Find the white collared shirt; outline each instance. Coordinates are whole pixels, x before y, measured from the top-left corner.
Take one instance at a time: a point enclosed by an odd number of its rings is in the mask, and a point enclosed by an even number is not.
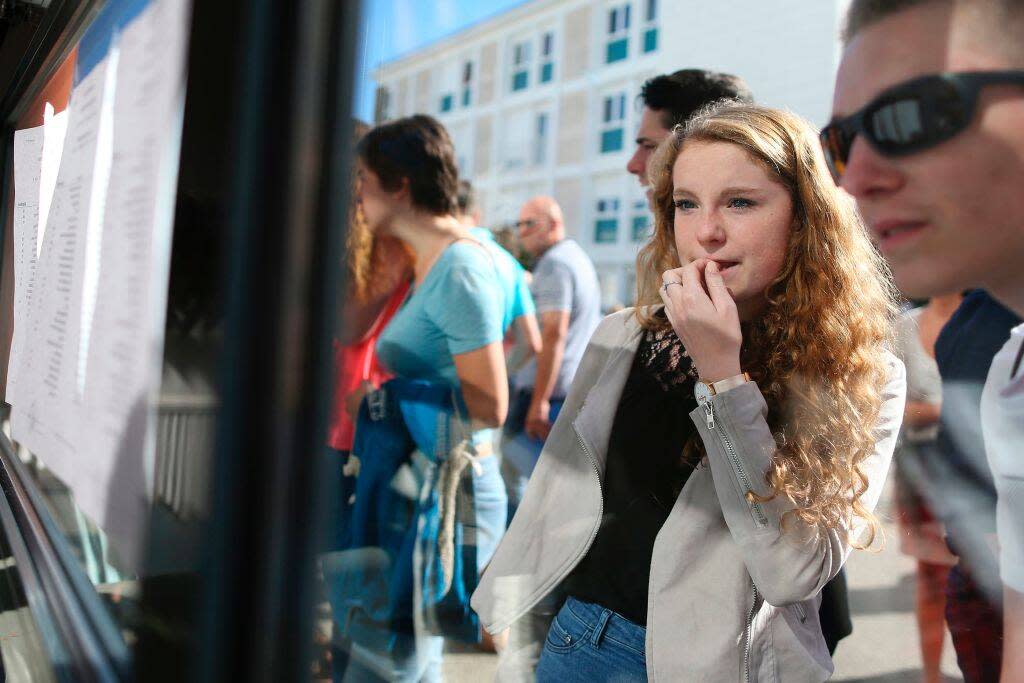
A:
[[[1017,591],[1024,593],[1024,363],[1019,359],[1024,341],[1024,325],[1019,325],[1011,331],[1010,338],[993,359],[983,393],[981,405],[982,425],[987,456],[997,491],[997,531],[1000,548],[1000,574],[1004,584]]]

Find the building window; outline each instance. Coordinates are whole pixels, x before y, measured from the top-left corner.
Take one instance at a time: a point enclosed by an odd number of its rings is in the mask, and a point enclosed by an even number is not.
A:
[[[440,111],[443,113],[449,112],[452,110],[454,103],[454,96],[451,94],[446,94],[441,97],[440,104]]]
[[[462,106],[467,107],[471,105],[472,99],[473,62],[466,61],[463,68],[462,87]]]
[[[547,32],[542,36],[541,43],[541,64],[539,78],[539,83],[546,83],[551,81],[553,77],[554,59],[554,36],[553,32]]]
[[[658,29],[657,24],[658,0],[645,0],[646,4],[644,18],[643,43],[643,49],[644,53],[649,53],[655,51],[658,46]]]
[[[650,225],[650,216],[648,204],[645,200],[638,200],[634,202],[633,211],[633,215],[631,223],[632,231],[632,238],[634,242],[644,242],[651,236]]]
[[[606,49],[606,63],[613,63],[626,59],[628,55],[628,46],[631,8],[629,4],[622,4],[608,10],[608,39]]]
[[[509,170],[522,169],[530,164],[533,147],[534,117],[531,111],[524,109],[503,113],[504,132],[499,138],[501,166],[503,170]]]
[[[533,162],[536,166],[546,163],[548,141],[549,115],[545,112],[536,114]]]
[[[528,82],[530,59],[530,44],[527,40],[514,45],[513,52],[512,92],[523,90],[528,87]]]
[[[618,224],[619,200],[615,198],[604,198],[597,201],[596,210],[594,242],[604,244],[617,242],[618,234]]]
[[[624,127],[626,103],[626,96],[624,92],[604,97],[603,104],[600,149],[601,153],[608,153],[622,151],[624,144]]]

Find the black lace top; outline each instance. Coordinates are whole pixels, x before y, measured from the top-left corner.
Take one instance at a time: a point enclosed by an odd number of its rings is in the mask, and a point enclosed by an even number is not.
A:
[[[603,516],[597,536],[587,554],[562,585],[568,594],[584,601],[600,604],[641,625],[646,625],[649,575],[654,542],[692,469],[692,464],[685,464],[682,456],[684,444],[696,430],[688,414],[697,406],[693,391],[696,372],[675,332],[646,332],[639,345],[630,374],[624,386],[610,436],[603,488]]]

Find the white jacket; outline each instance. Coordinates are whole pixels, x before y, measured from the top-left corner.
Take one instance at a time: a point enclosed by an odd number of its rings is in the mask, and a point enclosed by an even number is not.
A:
[[[698,467],[688,478],[655,542],[650,574],[646,647],[647,674],[650,681],[822,681],[834,671],[817,617],[820,589],[838,573],[850,550],[846,530],[801,529],[795,519],[783,535],[779,521],[794,504],[782,495],[766,503],[748,503],[744,492],[769,493],[764,477],[776,445],[765,419],[768,408],[756,384],[752,381],[712,397],[713,421],[701,406],[690,414],[705,444],[709,465]],[[499,664],[498,680],[531,680],[549,622],[562,598],[557,588],[588,551],[602,520],[602,483],[609,436],[623,386],[629,373],[642,331],[631,309],[606,317],[593,336],[514,519],[471,601],[488,632],[497,633],[513,625],[512,640]],[[904,411],[905,375],[902,363],[890,354],[891,372],[884,393],[874,454],[862,465],[870,484],[861,501],[872,510],[881,494]]]

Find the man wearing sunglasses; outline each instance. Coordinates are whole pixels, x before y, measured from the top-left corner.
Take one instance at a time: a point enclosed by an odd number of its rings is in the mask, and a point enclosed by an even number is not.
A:
[[[821,133],[823,149],[837,182],[856,198],[861,214],[892,268],[898,287],[909,296],[922,298],[978,286],[1020,315],[1024,314],[1024,205],[1019,204],[1024,188],[1024,12],[1021,0],[853,0],[849,11],[844,54],[837,77],[832,121]],[[1024,496],[1018,495],[1015,512],[997,470],[1002,577],[1006,587],[1003,680],[1022,680],[1024,659],[1024,551],[1008,556],[1007,548],[1018,550],[1024,527]],[[997,624],[978,623],[977,614],[954,601],[967,599],[950,591],[947,613],[965,680],[996,680],[1000,642]],[[1024,409],[1017,420],[1006,419],[1005,404],[997,403],[1002,418],[994,432],[976,405],[964,407],[960,414],[984,422],[986,446],[991,460],[994,451],[1013,451],[1024,460]],[[957,487],[935,482],[930,498],[939,501],[956,499]],[[952,587],[956,574],[970,572],[958,566],[950,577]],[[992,370],[1002,367],[1000,351]],[[1011,377],[998,377],[1001,386]]]

